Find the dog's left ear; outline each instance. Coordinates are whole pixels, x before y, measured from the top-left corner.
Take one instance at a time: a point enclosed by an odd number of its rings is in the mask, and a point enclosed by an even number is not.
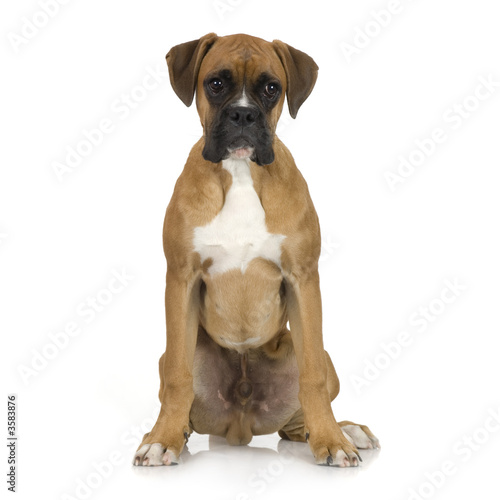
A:
[[[295,118],[300,107],[310,94],[316,82],[318,71],[318,66],[310,56],[303,52],[294,48],[279,40],[273,40],[273,46],[284,67],[287,79],[287,89],[286,93],[290,115]]]
[[[166,55],[166,59],[169,70],[170,82],[175,92],[186,106],[190,106],[193,100],[199,71],[203,58],[218,37],[215,33],[210,33],[197,40],[191,41],[174,46]]]

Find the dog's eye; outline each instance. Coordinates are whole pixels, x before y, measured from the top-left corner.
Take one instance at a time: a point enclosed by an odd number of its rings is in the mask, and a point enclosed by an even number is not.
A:
[[[208,84],[211,91],[215,94],[221,92],[224,86],[221,80],[217,78],[213,78]]]
[[[264,90],[264,94],[267,98],[271,99],[275,97],[277,94],[279,90],[279,86],[277,84],[273,83],[268,83],[265,88]]]

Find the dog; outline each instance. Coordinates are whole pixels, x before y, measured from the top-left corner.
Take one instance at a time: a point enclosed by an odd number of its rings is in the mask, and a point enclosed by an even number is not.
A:
[[[321,301],[318,270],[321,243],[319,222],[306,184],[291,154],[275,133],[285,100],[293,119],[316,83],[318,67],[310,56],[278,40],[271,42],[244,34],[219,37],[213,33],[173,47],[166,56],[172,88],[186,106],[190,106],[195,96],[204,136],[193,146],[166,211],[163,238],[167,267],[165,300],[167,347],[159,362],[161,410],[152,431],[146,434],[132,461],[137,466],[171,465],[179,462],[179,456],[191,432],[225,437],[230,445],[247,445],[253,436],[278,432],[282,439],[308,442],[317,464],[344,467],[360,465],[359,448],[379,448],[378,440],[368,427],[347,421],[336,423],[330,404],[339,393],[339,381],[331,360],[323,346]]]

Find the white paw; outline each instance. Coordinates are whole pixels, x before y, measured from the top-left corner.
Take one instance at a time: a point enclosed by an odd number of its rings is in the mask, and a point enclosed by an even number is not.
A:
[[[358,456],[354,453],[350,453],[348,454],[342,450],[338,450],[334,457],[332,456],[328,457],[328,465],[333,466],[345,468],[343,467],[355,467],[359,466],[359,461]]]
[[[379,440],[374,436],[370,436],[366,433],[363,430],[359,425],[346,425],[341,427],[342,432],[347,439],[359,449],[376,449],[380,448]]]
[[[151,444],[144,444],[135,454],[133,462],[133,465],[140,466],[152,466],[173,465],[179,463],[178,457],[171,451],[166,449],[159,443],[155,443]]]

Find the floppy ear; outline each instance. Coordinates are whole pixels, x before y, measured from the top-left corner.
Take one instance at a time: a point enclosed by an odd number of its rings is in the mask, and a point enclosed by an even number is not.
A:
[[[312,58],[308,55],[278,40],[274,40],[273,43],[275,50],[281,61],[285,71],[287,79],[287,88],[286,93],[290,115],[295,118],[300,107],[310,94],[316,82],[318,71],[318,67]]]
[[[199,69],[203,58],[218,37],[215,33],[210,33],[197,40],[191,41],[174,46],[166,55],[166,59],[169,70],[170,82],[175,92],[186,106],[190,106],[194,97]]]

